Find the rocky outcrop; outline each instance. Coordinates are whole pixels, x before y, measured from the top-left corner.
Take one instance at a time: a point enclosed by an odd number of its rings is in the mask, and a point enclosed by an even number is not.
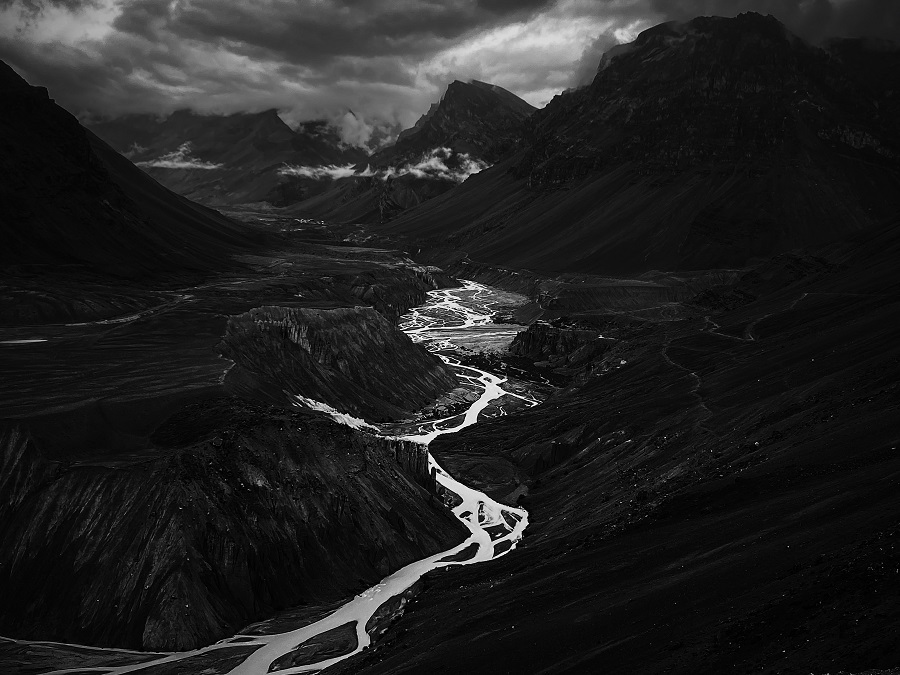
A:
[[[321,310],[262,307],[231,318],[221,346],[224,355],[236,362],[238,372],[229,375],[239,386],[253,388],[274,400],[284,400],[284,394],[299,394],[325,403],[342,411],[372,420],[399,418],[423,406],[454,385],[457,379],[437,358],[418,346],[373,309],[364,307]]]
[[[147,649],[180,650],[208,644],[289,606],[338,600],[363,589],[404,564],[458,543],[462,528],[431,494],[425,447],[369,436],[307,414],[257,406],[235,399],[221,399],[183,408],[160,428],[155,437],[160,449],[142,456],[94,461],[59,462],[47,460],[25,425],[5,425],[0,433],[0,584],[4,599],[0,632],[8,636]],[[202,420],[212,415],[229,422],[214,430],[202,429]]]
[[[540,366],[575,368],[587,364],[607,351],[613,342],[612,338],[606,338],[597,330],[574,328],[559,328],[544,322],[532,324],[528,329],[517,334],[509,348],[511,355],[527,358]]]
[[[376,271],[362,272],[349,276],[339,276],[338,280],[349,287],[352,295],[375,309],[394,323],[399,317],[413,307],[423,304],[429,291],[458,284],[439,268],[434,267],[403,265],[396,264]]]

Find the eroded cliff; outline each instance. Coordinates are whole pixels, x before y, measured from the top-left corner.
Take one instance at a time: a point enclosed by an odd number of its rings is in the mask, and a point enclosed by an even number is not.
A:
[[[233,381],[277,399],[280,392],[315,399],[343,411],[369,419],[387,419],[401,417],[411,411],[422,407],[456,383],[456,378],[439,359],[414,343],[376,311],[367,307],[341,308],[325,310],[275,307],[261,307],[231,318],[222,345],[223,354],[237,363],[237,371],[230,375]]]
[[[0,434],[0,523],[0,586],[5,590],[0,632],[10,636],[159,650],[187,650],[229,636],[248,623],[295,605],[339,600],[370,585],[394,569],[458,542],[462,527],[432,494],[424,447],[366,435],[304,412],[254,405],[233,397],[186,407],[160,427],[154,437],[160,450],[124,457],[59,462],[47,459],[25,425],[5,425]],[[220,421],[213,430],[206,422]]]

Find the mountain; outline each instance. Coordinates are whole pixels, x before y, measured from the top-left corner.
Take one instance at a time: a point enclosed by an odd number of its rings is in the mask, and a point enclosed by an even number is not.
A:
[[[455,81],[448,86],[443,96],[412,127],[401,132],[395,143],[376,152],[357,168],[357,175],[335,183],[331,190],[298,205],[297,212],[331,220],[358,222],[380,222],[449,190],[473,174],[497,162],[512,151],[521,136],[522,126],[535,110],[531,105],[499,86],[474,80],[467,83]]]
[[[875,51],[845,43],[830,51],[809,46],[773,18],[750,13],[733,18],[701,17],[684,24],[665,23],[642,32],[632,44],[617,46],[605,55],[591,85],[560,95],[529,119],[519,152],[452,191],[398,218],[385,229],[391,234],[465,251],[475,261],[535,269],[628,274],[654,269],[688,269],[742,266],[752,259],[803,246],[815,246],[877,224],[900,209],[900,127],[896,104],[896,50]]]
[[[372,155],[367,163],[374,168],[396,167],[420,161],[438,148],[450,148],[454,161],[458,155],[467,155],[476,160],[491,164],[495,163],[509,151],[518,139],[522,123],[535,111],[534,107],[503,88],[475,80],[465,83],[456,80],[450,84],[439,102],[435,104],[411,128],[401,132],[394,144]]]
[[[208,270],[225,266],[233,256],[254,246],[258,237],[222,215],[169,192],[81,126],[75,118],[53,102],[45,88],[31,86],[6,64],[0,62],[0,89],[5,104],[0,108],[0,134],[4,147],[0,162],[4,178],[0,185],[0,200],[5,205],[0,220],[4,242],[0,250],[0,268],[40,265],[49,270],[72,264],[87,271],[126,277],[156,276],[172,270]]]
[[[368,155],[363,149],[343,145],[337,131],[322,120],[305,121],[293,130],[280,118],[276,110],[271,109],[258,113],[239,113],[228,115],[202,115],[189,110],[179,110],[164,118],[143,114],[131,115],[90,124],[89,128],[167,187],[192,199],[213,205],[228,205],[266,201],[279,206],[300,200],[311,189],[316,191],[318,181],[291,180],[283,171],[292,166],[314,167],[356,164]]]

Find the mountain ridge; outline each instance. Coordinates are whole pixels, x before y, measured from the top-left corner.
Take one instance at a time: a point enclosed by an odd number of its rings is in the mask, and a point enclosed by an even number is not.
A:
[[[172,269],[206,270],[226,264],[237,252],[254,248],[260,237],[221,215],[170,192],[114,152],[109,146],[82,127],[76,118],[55,104],[44,87],[33,87],[5,64],[0,63],[0,87],[5,92],[4,105],[0,111],[0,131],[6,147],[0,162],[6,177],[0,186],[0,196],[5,205],[2,224],[6,242],[0,254],[1,266],[76,264],[94,272],[132,277],[157,275]]]
[[[438,247],[463,249],[473,260],[513,267],[631,274],[653,269],[689,269],[743,265],[752,259],[800,246],[816,246],[887,219],[900,207],[900,138],[887,89],[876,91],[837,58],[794,37],[775,18],[746,13],[733,19],[705,16],[683,24],[665,24],[643,31],[631,46],[604,60],[591,85],[559,95],[529,119],[516,157],[475,177],[465,185],[403,215],[385,227],[388,235],[431,239]]]

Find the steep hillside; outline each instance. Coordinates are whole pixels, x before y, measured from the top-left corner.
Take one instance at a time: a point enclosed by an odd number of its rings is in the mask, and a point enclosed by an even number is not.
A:
[[[45,88],[30,86],[10,68],[0,62],[0,86],[5,104],[0,108],[0,136],[4,149],[0,161],[4,179],[0,184],[0,200],[5,204],[0,219],[4,244],[0,249],[0,267],[35,265],[54,266],[77,264],[81,269],[127,277],[149,276],[172,270],[207,270],[226,265],[232,256],[255,245],[256,235],[219,214],[190,202],[165,189],[80,126],[76,119],[53,102]]]
[[[678,673],[892,673],[900,657],[894,583],[900,569],[900,330],[894,318],[900,309],[896,261],[900,251],[900,220],[895,219],[808,255],[783,254],[763,262],[730,281],[680,303],[680,319],[626,317],[613,308],[572,316],[554,327],[536,326],[515,342],[515,351],[549,373],[576,370],[568,385],[538,407],[483,422],[433,444],[433,453],[450,472],[502,499],[517,499],[529,510],[530,528],[516,553],[488,568],[437,573],[413,610],[373,649],[335,668],[337,673]]]
[[[687,269],[742,266],[751,259],[796,247],[818,245],[876,224],[900,208],[900,130],[890,77],[872,73],[889,73],[897,53],[881,50],[859,56],[865,45],[845,48],[842,54],[808,46],[772,18],[747,13],[732,19],[701,17],[682,25],[664,24],[643,32],[633,43],[617,47],[604,56],[592,85],[560,95],[529,119],[523,151],[439,198],[401,216],[387,227],[387,233],[466,251],[473,260],[556,271],[630,273],[653,269]],[[883,64],[875,72],[867,63]]]
[[[181,110],[161,119],[151,115],[130,115],[89,125],[93,131],[167,187],[192,199],[213,205],[228,205],[266,201],[278,205],[289,204],[325,188],[323,181],[287,177],[282,173],[287,166],[313,167],[356,164],[368,155],[361,149],[344,146],[335,130],[323,121],[308,121],[293,130],[272,109],[258,113],[238,113],[230,115],[201,115],[188,110]]]

